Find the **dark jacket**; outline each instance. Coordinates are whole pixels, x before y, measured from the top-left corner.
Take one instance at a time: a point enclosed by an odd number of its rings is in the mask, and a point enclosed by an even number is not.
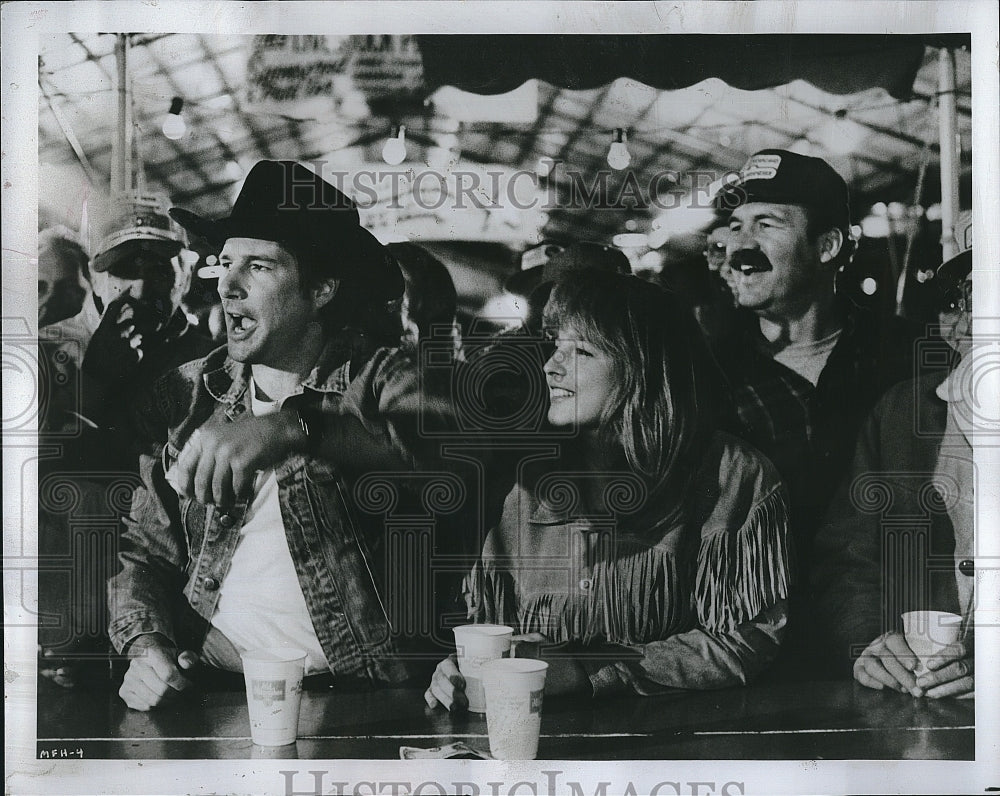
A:
[[[801,563],[809,562],[812,539],[836,489],[848,469],[859,430],[874,404],[889,387],[914,375],[918,339],[915,330],[899,317],[880,317],[845,300],[841,304],[844,321],[843,330],[815,385],[773,358],[761,333],[756,315],[746,313],[739,330],[725,346],[719,346],[720,362],[731,387],[739,422],[739,434],[767,456],[777,468],[789,490],[792,526]]]
[[[955,532],[941,484],[937,483],[936,468],[945,438],[947,404],[934,393],[947,372],[938,372],[899,384],[886,394],[868,419],[860,435],[849,474],[843,479],[828,515],[815,539],[812,611],[815,645],[824,653],[821,659],[833,663],[845,675],[857,654],[882,633],[900,628],[900,613],[913,610],[939,610],[961,614],[956,583],[956,568],[960,577],[973,577],[972,560],[955,561]]]

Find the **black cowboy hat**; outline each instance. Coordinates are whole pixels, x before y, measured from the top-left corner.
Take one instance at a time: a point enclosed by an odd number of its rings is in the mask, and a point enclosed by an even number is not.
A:
[[[333,265],[331,275],[353,285],[370,299],[389,302],[401,298],[404,285],[398,266],[379,241],[361,225],[357,207],[350,198],[309,169],[294,161],[264,161],[255,164],[248,174],[229,216],[216,219],[205,218],[182,208],[170,208],[170,216],[189,232],[220,248],[227,239],[235,237],[255,238],[277,242],[296,254],[329,260]]]

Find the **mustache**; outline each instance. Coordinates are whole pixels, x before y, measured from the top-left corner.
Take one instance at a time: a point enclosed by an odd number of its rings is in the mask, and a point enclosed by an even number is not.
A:
[[[774,269],[766,255],[756,249],[742,249],[735,252],[731,258],[731,266],[733,270],[737,270],[745,274],[770,271]]]

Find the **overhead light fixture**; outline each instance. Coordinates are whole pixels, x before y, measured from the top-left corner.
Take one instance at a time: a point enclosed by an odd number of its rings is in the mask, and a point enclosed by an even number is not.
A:
[[[607,157],[607,162],[613,169],[622,170],[628,167],[631,161],[631,156],[626,145],[627,137],[625,130],[621,128],[616,128],[613,135],[612,142],[609,149]]]
[[[174,97],[171,102],[170,108],[168,114],[164,120],[162,126],[162,132],[168,139],[177,140],[183,137],[186,132],[186,125],[181,115],[184,102],[182,98],[178,97]]]
[[[388,138],[382,150],[382,156],[384,161],[390,165],[399,165],[407,158],[407,152],[405,144],[405,126],[401,126],[393,129],[392,137]]]

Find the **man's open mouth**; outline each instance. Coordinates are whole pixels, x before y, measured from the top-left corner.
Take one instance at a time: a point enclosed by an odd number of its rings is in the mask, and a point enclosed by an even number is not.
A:
[[[226,315],[229,335],[238,339],[249,335],[257,325],[257,321],[247,316],[235,313],[227,312]]]

